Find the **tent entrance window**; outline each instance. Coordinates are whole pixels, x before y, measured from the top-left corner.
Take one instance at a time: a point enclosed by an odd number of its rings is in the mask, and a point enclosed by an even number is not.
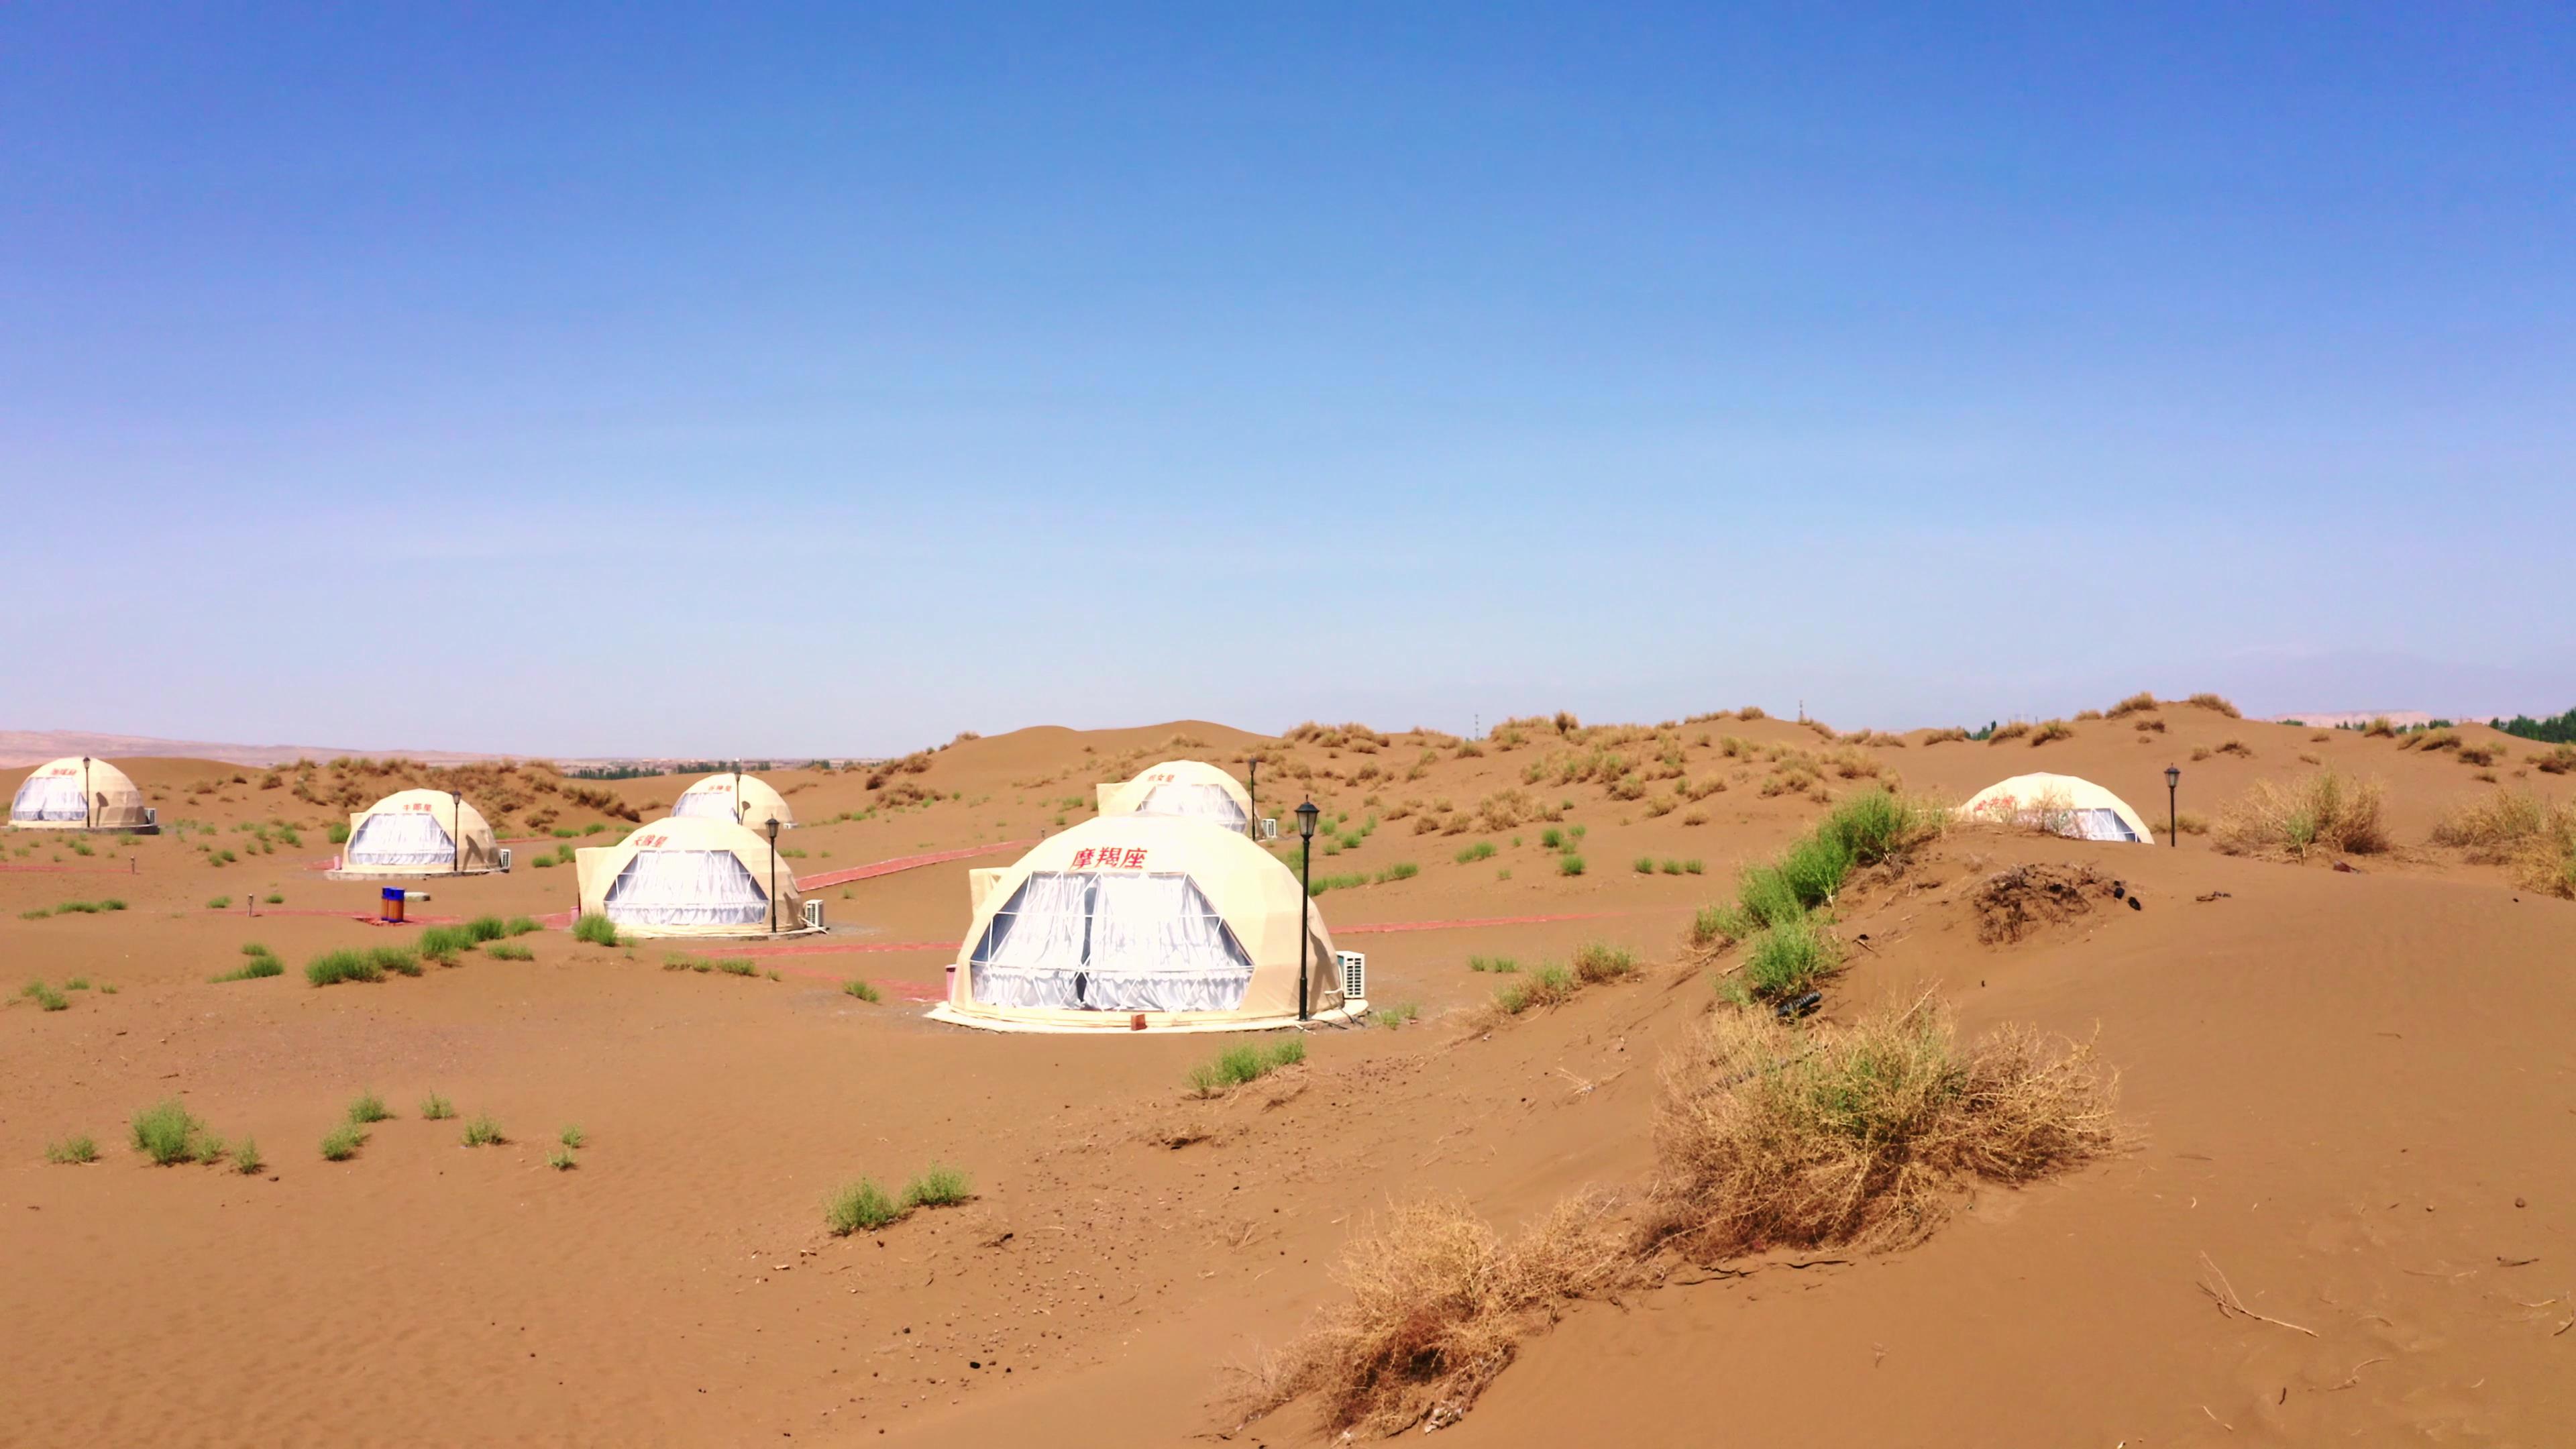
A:
[[[81,821],[89,818],[88,803],[80,781],[76,776],[41,776],[32,776],[23,783],[13,800],[9,818],[21,821]]]
[[[2090,841],[2137,842],[2141,839],[2119,815],[2117,811],[2107,808],[2084,808],[2071,811],[2071,828],[2063,833],[2073,834]]]
[[[1140,801],[1133,812],[1138,815],[1178,817],[1199,819],[1240,831],[1248,825],[1248,816],[1242,805],[1220,786],[1207,783],[1168,782],[1154,786]]]
[[[974,1000],[1004,1008],[1118,1011],[1239,1011],[1249,986],[1253,963],[1233,933],[1189,875],[1041,872],[1030,875],[993,918],[969,959]]]
[[[431,813],[420,811],[397,811],[372,815],[363,820],[348,844],[346,859],[352,867],[452,867],[458,858],[455,843],[445,826]]]
[[[610,886],[604,904],[605,914],[618,925],[653,926],[762,925],[769,920],[769,898],[758,881],[730,850],[645,850],[635,853]]]

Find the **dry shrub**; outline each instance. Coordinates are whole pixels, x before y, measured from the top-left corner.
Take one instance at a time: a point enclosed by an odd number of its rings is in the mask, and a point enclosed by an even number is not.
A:
[[[2251,759],[2255,752],[2240,739],[2230,738],[2216,747],[2216,753],[2234,755]]]
[[[1614,1203],[1603,1194],[1588,1193],[1567,1199],[1510,1244],[1461,1203],[1430,1200],[1397,1208],[1353,1237],[1334,1276],[1350,1297],[1324,1314],[1265,1377],[1262,1409],[1314,1392],[1328,1428],[1393,1435],[1429,1417],[1453,1422],[1515,1355],[1520,1341],[1552,1324],[1563,1303],[1617,1284],[1629,1267],[1624,1243],[1608,1225]]]
[[[2437,844],[2465,848],[2473,862],[2513,865],[2526,886],[2564,897],[2576,897],[2576,807],[2549,800],[2529,790],[2499,789],[2453,807],[2434,828],[2433,839]]]
[[[2166,725],[2162,718],[2149,720],[2145,719],[2137,721],[2134,726],[2135,731],[2161,733],[2166,732]]]
[[[2116,719],[2139,713],[2152,712],[2159,708],[2158,702],[2151,692],[2141,691],[2118,702],[2107,713],[2108,718]]]
[[[2383,822],[2384,786],[2379,780],[2356,781],[2328,768],[2287,786],[2269,779],[2259,781],[2220,816],[2215,837],[2219,850],[2231,854],[2282,854],[2297,860],[2316,850],[2353,854],[2376,853],[2387,849],[2390,842]]]
[[[1761,720],[1768,717],[1766,712],[1758,706],[1748,705],[1741,708],[1737,713],[1737,719],[1748,722]]]
[[[2031,745],[2037,747],[2056,740],[2070,738],[2076,733],[2071,724],[2061,719],[2052,719],[2038,724],[2031,734]]]
[[[2371,719],[2362,731],[2364,738],[2381,737],[2393,737],[2397,732],[2392,722],[2386,716],[2376,716]]]
[[[1970,736],[1964,728],[1952,727],[1930,730],[1923,741],[1926,746],[1948,742],[1965,742]]]
[[[1475,808],[1475,815],[1482,829],[1493,832],[1507,830],[1540,816],[1542,809],[1539,803],[1518,788],[1507,788],[1483,798]]]
[[[2503,752],[2498,747],[2488,744],[2462,743],[2458,748],[2458,757],[2462,762],[2476,766],[2485,767],[2494,765]]]
[[[1881,774],[1883,768],[1877,760],[1858,749],[1847,746],[1825,755],[1821,763],[1830,767],[1837,776],[1846,779],[1874,778]]]
[[[2084,709],[2077,712],[2072,718],[2078,723],[2103,720],[2105,716],[2102,711],[2093,709]]]
[[[2095,900],[2114,900],[2114,883],[2088,866],[2030,864],[1999,871],[1982,882],[1969,899],[1977,920],[1979,942],[1990,945],[2015,943],[2032,932],[2091,912]]]
[[[2184,702],[2189,705],[2217,712],[2229,718],[2241,718],[2241,711],[2234,704],[2216,693],[2203,692],[2192,695]]]
[[[2030,724],[2017,721],[1997,727],[1988,737],[1988,744],[1998,744],[2014,739],[2020,738],[2030,733]]]
[[[2116,1077],[2097,1066],[2091,1048],[2011,1024],[1963,1046],[1948,1008],[1928,994],[1882,1007],[1848,1027],[1783,1024],[1769,1011],[1721,1011],[1665,1066],[1654,1130],[1660,1169],[1654,1232],[1697,1256],[1719,1257],[1771,1247],[1853,1243],[1896,1247],[1922,1238],[1946,1216],[1959,1186],[1973,1179],[2021,1184],[2082,1162],[2115,1146]]]
[[[2444,750],[2459,748],[2463,741],[2455,729],[2434,729],[2410,733],[2400,742],[2399,749],[2418,749],[2427,754]]]
[[[2531,763],[2546,774],[2562,774],[2576,771],[2576,744],[2560,743],[2549,752],[2535,757]]]

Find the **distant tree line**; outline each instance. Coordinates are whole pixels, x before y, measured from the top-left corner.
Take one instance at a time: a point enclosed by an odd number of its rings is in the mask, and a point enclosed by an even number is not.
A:
[[[680,762],[608,765],[583,768],[566,772],[573,778],[604,781],[642,778],[673,774],[712,774],[729,772],[738,768],[746,773],[779,768],[776,761],[701,760]]]
[[[2576,707],[2559,715],[2540,719],[2518,715],[2509,720],[2495,719],[2490,721],[2491,726],[2501,732],[2544,743],[2561,744],[2576,743]]]

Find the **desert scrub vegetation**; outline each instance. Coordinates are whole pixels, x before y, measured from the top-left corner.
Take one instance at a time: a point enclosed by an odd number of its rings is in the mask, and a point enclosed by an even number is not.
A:
[[[619,941],[614,924],[604,914],[594,913],[583,914],[574,924],[573,934],[576,941],[608,947],[615,947]]]
[[[451,1120],[456,1114],[451,1101],[433,1091],[425,1097],[419,1109],[420,1115],[424,1120]]]
[[[44,1153],[47,1163],[57,1165],[81,1165],[95,1162],[98,1157],[98,1150],[93,1139],[84,1133],[75,1135],[48,1144]]]
[[[2076,732],[2071,724],[2062,719],[2052,719],[2043,722],[2032,728],[2029,735],[2030,742],[2033,747],[2041,746],[2056,740],[2072,738]]]
[[[1419,1017],[1420,1009],[1418,1003],[1406,1001],[1389,1004],[1372,1010],[1371,1016],[1376,1025],[1390,1029],[1399,1029]]]
[[[267,946],[258,942],[249,942],[240,947],[240,953],[245,959],[242,965],[231,971],[218,974],[210,978],[212,982],[221,983],[281,976],[285,970],[283,964]]]
[[[2215,693],[2201,692],[2189,696],[2183,703],[2190,706],[2212,711],[2232,719],[2241,718],[2241,711],[2230,701]]]
[[[1227,1048],[1211,1061],[1191,1067],[1185,1079],[1194,1097],[1211,1098],[1240,1085],[1245,1085],[1282,1068],[1303,1062],[1307,1056],[1304,1036],[1292,1034],[1266,1048],[1250,1043]]]
[[[1792,1001],[1817,988],[1842,966],[1840,943],[1810,915],[1802,913],[1780,920],[1755,934],[1735,970],[1720,981],[1721,996],[1734,1004]]]
[[[488,947],[483,953],[491,959],[519,962],[525,962],[534,960],[533,952],[528,946],[507,942],[496,942]]]
[[[369,1091],[363,1093],[351,1102],[345,1113],[345,1120],[350,1124],[363,1126],[390,1119],[394,1115],[377,1093]]]
[[[1528,1010],[1558,1006],[1572,999],[1583,983],[1567,966],[1543,964],[1522,979],[1505,985],[1496,992],[1493,1009],[1502,1016],[1517,1016]]]
[[[1817,1021],[1789,1025],[1766,1011],[1720,1009],[1664,1067],[1654,1130],[1658,1170],[1649,1236],[1702,1258],[1717,1258],[1774,1247],[1848,1243],[1892,1248],[1921,1239],[1947,1215],[1959,1188],[1972,1182],[2023,1183],[2078,1164],[2114,1148],[2117,1077],[2099,1068],[2090,1047],[2012,1025],[1963,1044],[1947,1007],[1931,994],[1877,1008],[1848,1027]]]
[[[2107,718],[2117,719],[2144,712],[2155,712],[2160,706],[2152,692],[2142,691],[2121,700],[2106,712]]]
[[[2221,813],[2212,838],[2220,852],[2241,855],[2278,855],[2301,860],[2313,852],[2368,854],[2385,851],[2391,844],[2382,819],[2385,788],[2378,780],[2354,780],[2328,767],[2289,784],[2261,779],[2241,798]]]
[[[355,1155],[368,1139],[369,1134],[352,1124],[344,1122],[325,1135],[320,1144],[320,1153],[325,1160],[335,1162],[347,1160]]]
[[[2017,721],[1993,728],[1986,737],[1990,745],[1998,744],[2027,736],[2031,730],[2031,725]]]
[[[871,1004],[879,1004],[882,1000],[882,992],[867,980],[854,978],[845,982],[841,988],[843,993],[861,1001]]]
[[[1581,854],[1571,851],[1558,856],[1558,866],[1561,876],[1574,877],[1583,875],[1587,867],[1585,859]]]
[[[1457,852],[1453,858],[1456,864],[1466,865],[1490,858],[1497,853],[1497,847],[1490,841],[1480,841]]]
[[[475,949],[480,942],[466,927],[434,926],[424,930],[416,944],[418,956],[446,966],[455,966],[462,953]]]
[[[158,1165],[167,1166],[190,1161],[215,1162],[225,1153],[221,1141],[210,1133],[204,1122],[192,1115],[180,1101],[172,1097],[139,1112],[130,1120],[131,1146]]]
[[[70,1004],[68,998],[41,980],[31,980],[22,988],[21,997],[34,1002],[43,1012],[60,1012],[68,1009]]]
[[[2525,887],[2576,899],[2576,807],[2547,799],[2532,791],[2499,788],[2454,806],[2434,827],[2434,843],[2464,849],[2473,862],[2511,866]]]
[[[896,1224],[917,1210],[957,1206],[973,1200],[971,1181],[963,1171],[934,1163],[909,1181],[900,1197],[891,1196],[871,1178],[862,1178],[839,1189],[825,1203],[826,1228],[835,1236],[847,1236],[859,1231],[874,1231]]]
[[[1434,1200],[1402,1205],[1356,1231],[1333,1275],[1346,1296],[1290,1347],[1252,1389],[1255,1411],[1267,1411],[1300,1396],[1314,1395],[1326,1429],[1389,1436],[1406,1431],[1440,1409],[1442,1423],[1455,1419],[1512,1360],[1520,1342],[1551,1325],[1568,1302],[1606,1290],[1627,1276],[1631,1260],[1611,1222],[1615,1203],[1602,1194],[1569,1197],[1510,1242],[1460,1202]]]
[[[469,1148],[487,1145],[505,1145],[508,1140],[496,1120],[487,1113],[479,1113],[467,1122],[461,1134],[462,1145]]]

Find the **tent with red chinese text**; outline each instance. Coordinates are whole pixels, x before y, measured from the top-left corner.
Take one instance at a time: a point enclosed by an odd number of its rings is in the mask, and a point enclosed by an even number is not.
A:
[[[738,772],[728,772],[710,776],[685,789],[674,803],[670,813],[675,817],[703,817],[732,820],[756,831],[763,831],[772,818],[785,830],[796,826],[791,809],[780,792],[759,777]]]
[[[1036,1031],[1256,1029],[1297,1023],[1302,948],[1308,1018],[1347,1020],[1365,1010],[1365,1002],[1346,1000],[1333,945],[1320,913],[1287,867],[1241,833],[1192,818],[1113,814],[1085,822],[1044,841],[1010,867],[969,872],[973,915],[951,977],[949,997],[932,1015],[964,1025]]]
[[[331,879],[410,879],[437,876],[491,873],[503,869],[503,856],[491,827],[476,806],[449,792],[418,788],[399,791],[350,816],[349,834]]]
[[[575,856],[580,913],[605,915],[622,937],[769,937],[820,931],[818,902],[811,917],[796,885],[790,862],[779,859],[766,836],[725,818],[672,817],[642,825],[614,846],[579,849]]]
[[[2127,802],[2103,787],[2083,778],[2051,773],[2033,773],[2008,778],[1978,792],[1955,811],[1960,820],[1978,823],[2017,826],[2073,838],[2097,841],[2154,844],[2152,828]]]
[[[14,792],[7,824],[15,828],[126,831],[157,834],[154,811],[145,806],[142,794],[129,777],[107,761],[84,757],[65,757],[38,766],[25,777]]]
[[[1099,815],[1169,816],[1199,819],[1235,831],[1246,831],[1252,816],[1252,800],[1245,786],[1225,770],[1198,761],[1178,760],[1156,765],[1126,782],[1102,783],[1097,787]]]

